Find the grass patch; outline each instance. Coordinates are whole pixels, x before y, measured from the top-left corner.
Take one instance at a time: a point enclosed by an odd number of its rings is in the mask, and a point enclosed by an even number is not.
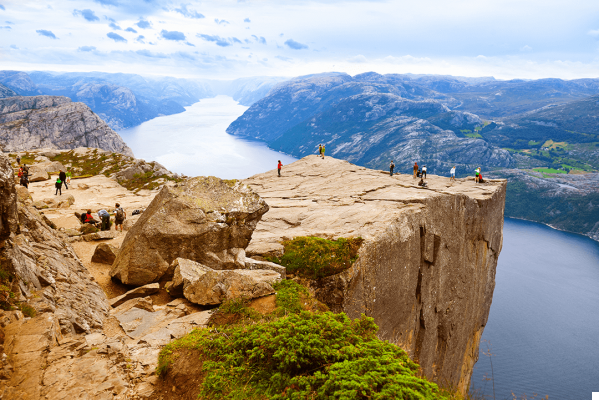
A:
[[[199,388],[199,397],[213,399],[430,399],[449,399],[436,385],[419,376],[419,368],[401,348],[375,337],[378,329],[373,319],[365,316],[352,321],[344,314],[302,312],[261,324],[228,326],[217,329],[198,329],[164,347],[160,352],[157,373],[164,374],[180,352],[186,349],[195,350],[199,353],[205,376]]]
[[[552,168],[534,168],[533,171],[538,172],[545,174],[564,174],[568,173],[566,171]]]
[[[315,237],[298,237],[283,242],[284,250],[284,254],[280,257],[267,257],[268,261],[274,262],[286,267],[288,273],[295,274],[303,278],[314,279],[318,279],[339,273],[351,267],[358,257],[358,250],[363,242],[363,238],[340,238],[336,240],[331,240]]]
[[[482,136],[478,133],[468,133],[464,135],[467,137],[472,138],[482,138]]]

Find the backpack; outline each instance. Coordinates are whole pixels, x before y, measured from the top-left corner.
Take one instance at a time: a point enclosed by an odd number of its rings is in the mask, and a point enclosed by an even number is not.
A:
[[[116,219],[121,220],[125,219],[124,218],[124,212],[122,208],[120,207],[116,209]]]
[[[82,213],[80,218],[82,223],[85,223],[86,219],[86,213]]]

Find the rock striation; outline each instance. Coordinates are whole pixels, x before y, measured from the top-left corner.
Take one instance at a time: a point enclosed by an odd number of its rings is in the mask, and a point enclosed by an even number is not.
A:
[[[411,175],[389,176],[388,172],[371,170],[328,157],[309,156],[284,167],[281,179],[272,171],[254,176],[243,181],[269,203],[270,210],[258,224],[246,251],[249,256],[266,256],[283,252],[282,240],[299,236],[315,236],[327,238],[360,237],[364,239],[358,259],[351,268],[339,274],[310,283],[317,297],[335,311],[344,311],[354,319],[363,313],[374,318],[380,328],[379,335],[405,349],[420,366],[427,377],[439,383],[456,387],[465,392],[468,388],[473,367],[478,357],[479,341],[487,321],[495,284],[495,271],[501,247],[506,184],[504,180],[495,180],[479,185],[468,179],[459,179],[453,183],[447,178],[429,175],[427,188],[418,187]]]
[[[131,149],[125,144],[122,138],[84,104],[80,103],[72,103],[69,98],[56,96],[42,96],[22,97],[18,96],[0,99],[0,146],[6,151],[19,151],[43,148],[62,149],[74,149],[80,147],[95,147],[107,151],[121,153],[129,156],[133,156]]]
[[[196,177],[180,183],[165,185],[141,216],[137,222],[128,232],[110,272],[111,276],[125,284],[138,286],[171,278],[174,272],[169,266],[178,257],[199,262],[214,270],[245,268],[245,249],[250,241],[254,228],[264,213],[268,212],[268,206],[260,197],[246,186],[237,181],[226,181],[213,177]]]

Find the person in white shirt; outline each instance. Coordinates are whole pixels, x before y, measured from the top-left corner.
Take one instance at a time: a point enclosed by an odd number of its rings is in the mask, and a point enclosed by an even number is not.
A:
[[[427,167],[424,165],[422,168],[422,176],[425,180],[427,176]]]
[[[455,172],[456,168],[457,167],[453,166],[450,171],[450,180],[456,181],[455,180]]]

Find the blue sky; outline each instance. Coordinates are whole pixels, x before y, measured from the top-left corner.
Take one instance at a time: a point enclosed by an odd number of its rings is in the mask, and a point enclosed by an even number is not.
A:
[[[518,0],[453,0],[386,1],[300,0],[255,1],[249,0],[190,1],[126,0],[66,0],[60,1],[0,0],[0,69],[123,72],[189,77],[229,79],[254,75],[293,76],[330,71],[339,71],[355,74],[368,71],[383,73],[428,73],[470,76],[494,76],[501,79],[557,77],[567,79],[599,76],[599,1]]]

